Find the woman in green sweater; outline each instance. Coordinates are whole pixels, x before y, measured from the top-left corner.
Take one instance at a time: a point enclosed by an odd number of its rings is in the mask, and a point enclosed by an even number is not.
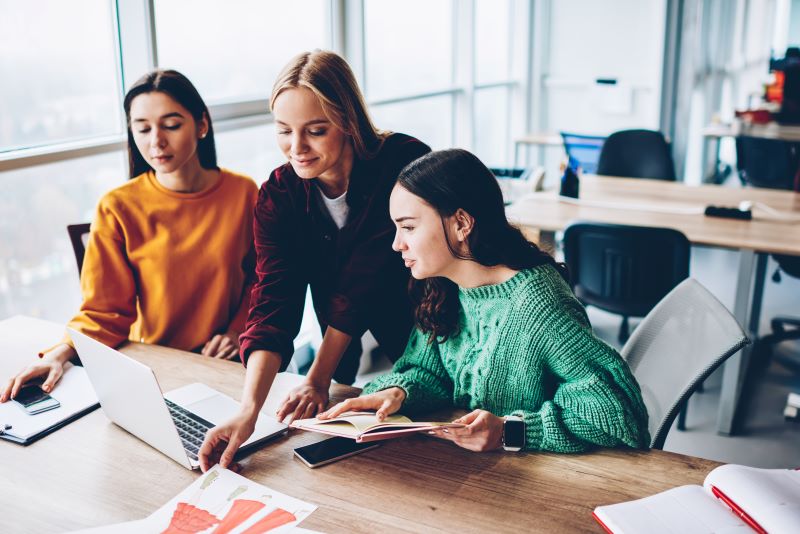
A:
[[[435,433],[469,450],[484,451],[498,448],[576,452],[599,446],[648,447],[647,415],[638,384],[617,352],[594,336],[586,313],[568,286],[566,268],[529,242],[506,220],[501,192],[493,175],[471,152],[455,149],[430,153],[410,164],[401,173],[390,198],[390,214],[397,227],[393,248],[401,254],[411,272],[416,325],[402,358],[397,361],[392,372],[367,384],[361,397],[344,401],[319,417],[333,417],[347,410],[376,410],[379,420],[400,410],[406,413],[425,412],[452,406],[473,411],[455,421],[467,426]]]

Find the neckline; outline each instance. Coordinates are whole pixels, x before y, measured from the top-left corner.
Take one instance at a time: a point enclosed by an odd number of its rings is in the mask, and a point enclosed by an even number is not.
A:
[[[189,193],[178,192],[169,189],[164,186],[157,179],[153,170],[148,170],[146,173],[146,180],[158,191],[170,197],[189,200],[190,199],[199,199],[212,194],[220,188],[225,178],[226,171],[220,167],[219,171],[220,175],[218,180],[210,186],[200,191]]]

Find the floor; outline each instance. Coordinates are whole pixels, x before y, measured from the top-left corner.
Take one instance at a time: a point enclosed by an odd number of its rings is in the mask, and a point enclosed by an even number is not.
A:
[[[686,431],[679,431],[673,427],[666,441],[665,450],[726,462],[767,468],[800,467],[800,422],[786,421],[782,415],[788,393],[792,391],[800,393],[800,342],[784,342],[776,348],[775,356],[768,368],[755,371],[747,386],[751,392],[741,417],[740,433],[732,437],[717,435],[716,420],[721,374],[712,375],[706,382],[704,392],[693,396],[689,403]],[[726,250],[692,247],[691,275],[704,285],[731,310],[733,303],[738,253]],[[762,311],[761,332],[768,331],[770,318],[776,315],[800,316],[800,281],[784,275],[780,284],[771,281],[770,277],[775,270],[775,265],[770,258]],[[608,343],[620,348],[616,338],[619,326],[619,317],[590,307],[588,312],[596,333]],[[384,361],[375,362],[360,373],[355,385],[362,386],[370,379],[388,370],[391,363]],[[799,362],[793,369],[780,363],[781,359]]]

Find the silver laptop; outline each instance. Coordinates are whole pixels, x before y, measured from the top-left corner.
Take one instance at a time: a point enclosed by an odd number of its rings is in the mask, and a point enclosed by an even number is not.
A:
[[[199,468],[197,453],[207,430],[238,413],[240,405],[231,398],[203,384],[194,383],[163,394],[152,370],[145,365],[75,330],[68,328],[70,334],[90,381],[94,387],[102,409],[113,422],[187,468],[192,469]],[[258,418],[253,435],[240,447],[239,454],[252,450],[266,440],[287,432],[288,426],[262,413]]]

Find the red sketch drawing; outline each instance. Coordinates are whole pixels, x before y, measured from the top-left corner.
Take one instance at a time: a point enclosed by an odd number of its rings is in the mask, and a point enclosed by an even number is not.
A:
[[[219,525],[211,534],[227,534],[249,518],[255,513],[264,508],[265,504],[259,501],[236,499],[231,508],[222,520]]]
[[[219,518],[211,514],[205,510],[183,502],[179,502],[176,507],[169,524],[162,534],[192,534],[201,532],[220,522]]]
[[[261,534],[267,532],[285,524],[293,522],[297,519],[293,514],[283,509],[277,508],[245,530],[242,534]]]

